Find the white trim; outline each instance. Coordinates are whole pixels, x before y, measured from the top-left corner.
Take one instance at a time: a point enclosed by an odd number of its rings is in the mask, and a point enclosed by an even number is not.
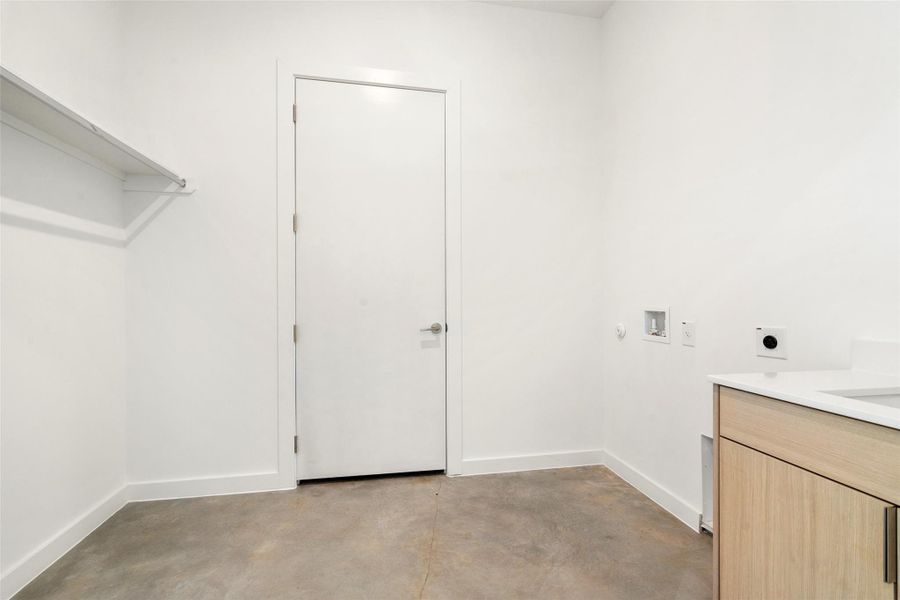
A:
[[[605,457],[604,450],[586,450],[582,451],[507,456],[503,457],[472,459],[463,459],[462,464],[462,475],[476,475],[575,467],[579,466],[602,465]]]
[[[135,482],[126,485],[98,503],[60,532],[7,570],[0,581],[0,597],[7,600],[55,562],[128,503],[158,500],[264,492],[296,489],[292,468],[286,484],[282,472],[270,472],[231,476],[191,479]],[[596,465],[604,465],[639,491],[694,530],[699,531],[700,513],[686,502],[615,456],[603,450],[579,451],[461,460],[461,474],[468,475],[514,472]]]
[[[264,492],[295,489],[296,483],[292,480],[288,486],[283,485],[277,472],[267,472],[233,476],[170,480],[135,482],[129,484],[129,497],[131,502],[138,502],[159,500]]]
[[[7,600],[24,587],[122,508],[128,501],[128,486],[125,485],[96,504],[54,536],[42,544],[22,559],[8,568],[0,580],[0,594],[3,600]]]
[[[447,367],[446,404],[447,474],[462,474],[462,327],[460,137],[460,88],[458,79],[450,77],[438,78],[389,70],[306,65],[302,60],[289,61],[278,60],[276,64],[276,93],[277,205],[276,210],[277,292],[276,317],[278,405],[278,472],[285,485],[296,480],[296,461],[293,452],[293,438],[296,433],[295,392],[295,350],[292,331],[295,320],[295,253],[292,220],[295,205],[294,190],[294,125],[293,120],[294,82],[297,77],[440,92],[445,94],[446,307],[448,330],[446,334]]]
[[[700,511],[658,483],[650,479],[630,465],[606,450],[587,450],[582,451],[506,456],[490,458],[466,459],[462,461],[462,475],[477,475],[596,465],[606,466],[618,476],[695,531],[699,532],[701,515]]]
[[[462,274],[462,209],[461,186],[461,113],[460,85],[458,79],[453,79],[444,86],[445,92],[445,232],[446,323],[451,327],[446,333],[446,445],[447,460],[446,471],[449,476],[463,473],[463,401],[462,374],[463,354]]]
[[[296,461],[293,449],[293,440],[296,433],[295,392],[295,350],[293,338],[293,328],[295,321],[295,260],[293,222],[294,204],[294,127],[293,119],[294,81],[293,72],[280,62],[276,61],[276,208],[274,228],[276,232],[276,330],[277,431],[276,464],[282,484],[296,483]]]
[[[605,457],[605,465],[617,475],[696,532],[700,532],[701,511],[658,483],[652,480],[630,465],[608,451],[604,451]]]
[[[277,472],[267,472],[243,475],[175,480],[151,481],[129,483],[99,502],[53,537],[45,542],[7,570],[0,580],[0,599],[7,600],[53,564],[96,529],[129,503],[159,500],[265,492],[296,489],[294,480],[287,486],[282,485]]]

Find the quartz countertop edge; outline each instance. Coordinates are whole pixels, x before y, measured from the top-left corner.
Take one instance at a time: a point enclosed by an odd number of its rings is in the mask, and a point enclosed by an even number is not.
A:
[[[830,390],[851,390],[858,391],[900,388],[900,377],[857,370],[841,370],[837,371],[790,371],[774,373],[749,373],[708,375],[708,380],[716,384],[859,420],[900,430],[900,409],[859,399],[849,398],[824,392]]]

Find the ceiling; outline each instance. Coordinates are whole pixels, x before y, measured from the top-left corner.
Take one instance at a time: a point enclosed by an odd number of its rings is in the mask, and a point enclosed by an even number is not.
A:
[[[553,12],[601,19],[615,0],[484,0],[489,3],[501,5],[548,12]]]

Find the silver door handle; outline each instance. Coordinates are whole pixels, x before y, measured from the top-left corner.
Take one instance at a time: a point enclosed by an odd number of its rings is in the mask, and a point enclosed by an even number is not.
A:
[[[430,327],[426,328],[420,329],[421,332],[430,332],[434,334],[440,334],[443,329],[442,325],[438,322],[434,322]]]

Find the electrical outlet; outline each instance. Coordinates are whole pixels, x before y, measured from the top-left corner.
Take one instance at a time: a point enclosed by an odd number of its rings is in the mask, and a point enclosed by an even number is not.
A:
[[[782,359],[787,359],[787,329],[784,327],[757,327],[756,332],[756,343],[757,355],[763,357]]]
[[[681,325],[681,343],[685,346],[695,346],[696,330],[695,322],[689,321],[683,321]]]

